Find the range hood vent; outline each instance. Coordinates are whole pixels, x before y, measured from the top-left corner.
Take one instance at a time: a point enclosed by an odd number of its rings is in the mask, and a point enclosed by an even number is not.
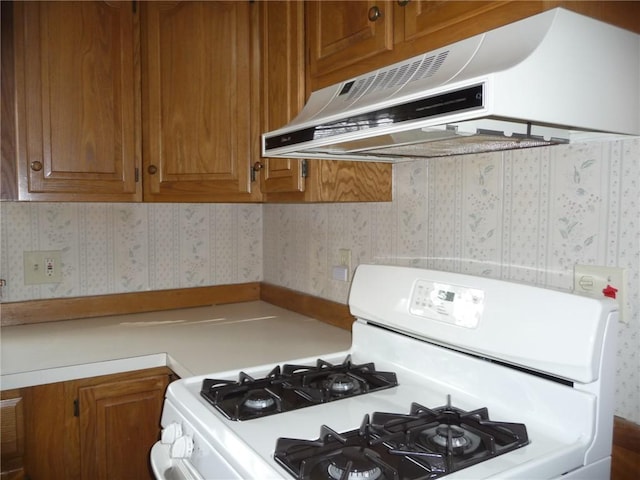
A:
[[[640,35],[560,8],[543,13],[314,92],[299,115],[286,127],[262,135],[263,157],[310,158],[394,162],[426,158],[614,138],[640,134]]]

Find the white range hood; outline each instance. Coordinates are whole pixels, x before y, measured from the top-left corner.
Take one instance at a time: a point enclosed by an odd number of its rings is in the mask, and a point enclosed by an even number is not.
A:
[[[262,135],[262,153],[264,157],[310,158],[394,162],[423,158],[614,138],[620,135],[640,135],[640,35],[561,8],[557,8],[314,92],[299,115],[286,127]]]

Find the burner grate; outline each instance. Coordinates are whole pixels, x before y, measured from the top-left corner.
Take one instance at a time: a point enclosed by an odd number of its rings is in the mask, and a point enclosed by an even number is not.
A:
[[[523,424],[491,421],[486,408],[467,412],[451,406],[449,398],[446,406],[430,409],[413,402],[409,414],[378,413],[365,417],[359,429],[343,433],[337,433],[326,426],[322,426],[318,440],[306,440],[281,438],[277,441],[274,457],[291,475],[300,480],[365,478],[372,479],[434,479],[524,446],[529,443],[526,428]]]
[[[393,387],[398,385],[395,373],[376,371],[374,363],[353,364],[349,354],[341,364],[335,364],[319,359],[315,365],[301,365],[287,364],[275,367],[265,378],[255,379],[244,372],[240,372],[238,380],[204,379],[200,395],[230,420],[247,420],[337,400]]]

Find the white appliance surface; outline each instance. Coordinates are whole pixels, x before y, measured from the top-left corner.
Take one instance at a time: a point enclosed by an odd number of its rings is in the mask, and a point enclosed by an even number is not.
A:
[[[247,421],[233,421],[224,417],[200,395],[203,378],[238,380],[238,370],[184,379],[169,385],[162,420],[163,428],[179,424],[189,442],[193,438],[193,451],[171,462],[187,465],[201,476],[163,476],[157,478],[292,478],[273,458],[277,438],[318,439],[322,424],[341,434],[358,428],[367,414],[377,412],[408,413],[413,401],[431,409],[450,404],[467,411],[487,407],[490,420],[525,424],[530,444],[445,476],[449,478],[555,478],[572,471],[579,478],[600,478],[610,464],[615,346],[616,302],[595,300],[564,293],[469,276],[401,267],[359,266],[350,297],[350,307],[358,318],[353,327],[353,344],[349,350],[319,357],[334,364],[342,363],[349,354],[354,365],[374,362],[377,371],[395,371],[399,385],[388,389]],[[517,368],[497,360],[511,336],[520,349],[517,362],[506,356]],[[276,365],[263,365],[242,370],[256,379],[266,376]],[[581,320],[583,327],[575,342],[566,336],[567,323],[575,327]],[[318,356],[280,362],[314,366]],[[524,301],[527,312],[516,310],[529,291],[534,303]],[[579,361],[568,367],[564,363],[574,352]],[[539,351],[544,350],[549,362],[542,366]],[[498,323],[506,322],[519,328],[505,326],[502,336]],[[501,337],[489,341],[485,329]],[[456,337],[461,338],[461,351],[454,349]],[[385,317],[372,320],[370,309]]]
[[[527,147],[546,144],[615,138],[611,133],[637,135],[640,130],[638,111],[640,104],[640,35],[563,8],[556,8],[329,86],[313,92],[299,115],[286,126],[262,135],[262,152],[265,157],[338,159],[396,162],[424,158]]]

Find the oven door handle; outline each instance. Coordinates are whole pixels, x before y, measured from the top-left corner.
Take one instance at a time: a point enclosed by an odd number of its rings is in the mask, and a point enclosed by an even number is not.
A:
[[[154,474],[157,480],[206,480],[193,469],[189,462],[182,459],[173,459],[170,455],[170,445],[164,444],[158,442],[151,448],[150,459],[150,463]]]

